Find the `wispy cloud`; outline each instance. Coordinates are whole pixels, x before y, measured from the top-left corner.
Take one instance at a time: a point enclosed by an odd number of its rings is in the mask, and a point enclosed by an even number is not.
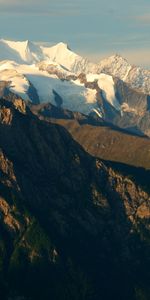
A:
[[[137,21],[141,23],[150,25],[150,13],[145,13],[147,14],[139,15],[134,17],[136,21]]]
[[[63,1],[59,0],[52,1],[50,0],[43,0],[41,3],[41,0],[28,0],[24,1],[16,0],[0,0],[0,14],[13,14],[17,15],[18,14],[22,15],[30,14],[28,15],[39,16],[52,16],[56,17],[68,15],[71,16],[80,14],[80,10],[79,6],[75,3],[68,0]]]
[[[5,5],[18,3],[20,2],[17,0],[0,0],[0,4],[5,4]]]
[[[0,0],[0,7],[3,7],[8,8],[9,6],[13,7],[14,6],[18,6],[22,7],[21,6],[23,7],[29,5],[35,4],[36,2],[36,1],[32,0],[34,1],[30,0],[26,0],[24,3],[22,0],[22,2],[19,0]],[[37,3],[41,3],[39,2],[41,1],[37,0],[37,2]]]

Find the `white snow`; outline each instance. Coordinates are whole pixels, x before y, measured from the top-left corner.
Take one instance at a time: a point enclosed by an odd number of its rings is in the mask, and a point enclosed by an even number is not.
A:
[[[121,55],[115,54],[117,55],[113,55],[107,58],[102,60],[99,64],[99,72],[106,73],[112,75],[113,75],[122,79],[126,77],[128,71],[131,66],[127,61],[127,60],[120,56]]]
[[[119,55],[115,55],[103,60],[98,64],[91,63],[86,59],[71,51],[66,43],[59,43],[53,46],[45,46],[28,41],[29,40],[20,42],[4,40],[0,39],[0,80],[11,81],[11,90],[20,95],[24,99],[28,99],[27,91],[30,85],[29,81],[33,84],[37,91],[41,102],[51,102],[55,105],[54,89],[63,99],[63,107],[71,110],[78,111],[87,114],[92,110],[98,111],[96,96],[96,90],[85,88],[84,84],[79,82],[81,80],[64,81],[59,79],[60,75],[66,76],[69,75],[77,75],[82,72],[86,74],[87,81],[92,82],[97,81],[99,86],[101,89],[104,97],[116,110],[121,111],[120,105],[116,97],[113,75],[127,82],[133,87],[150,94],[150,71],[131,66],[128,62]],[[128,109],[126,106],[124,109]]]
[[[117,99],[116,98],[115,94],[115,90],[113,78],[112,76],[104,74],[100,74],[99,76],[98,83],[99,87],[102,89],[103,95],[105,98],[116,110],[120,110],[120,105]]]
[[[84,84],[79,82],[81,80],[69,81],[63,81],[58,78],[57,75],[50,74],[46,71],[39,70],[39,64],[36,65],[18,64],[12,61],[3,61],[0,65],[0,80],[12,81],[11,90],[23,97],[23,99],[29,99],[27,93],[29,86],[28,79],[33,85],[37,91],[41,102],[51,102],[52,104],[56,104],[54,98],[53,90],[56,90],[58,94],[62,97],[63,101],[63,107],[75,111],[81,112],[85,114],[89,114],[92,110],[97,108],[96,90],[87,88],[85,88]],[[103,95],[109,103],[113,106],[118,110],[120,109],[119,104],[115,96],[115,92],[113,79],[111,76],[104,74],[87,74],[87,81],[93,81],[97,78],[99,87],[103,90]]]
[[[56,72],[60,73],[60,75],[64,76],[64,77],[69,75],[73,75],[74,73],[71,72],[66,69],[60,65],[56,62],[51,60],[45,61],[46,60],[42,61],[41,61],[36,64],[40,70],[47,71],[50,73],[58,73]]]
[[[55,97],[52,90],[54,90],[62,97],[63,101],[63,107],[73,111],[78,111],[85,114],[89,114],[93,107],[97,107],[96,98],[96,91],[89,89],[85,88],[84,85],[79,84],[73,81],[63,81],[59,79],[56,75],[49,74],[48,72],[39,70],[39,68],[35,64],[31,65],[20,65],[13,62],[7,63],[9,62],[4,62],[4,64],[1,63],[0,68],[0,80],[8,80],[12,81],[11,90],[13,90],[20,95],[25,99],[29,98],[27,94],[29,84],[28,80],[33,84],[37,91],[41,102],[50,102],[55,105]],[[10,69],[5,70],[6,66]]]
[[[91,70],[95,68],[97,66],[93,63],[91,63],[86,59],[75,53],[68,48],[67,44],[63,43],[62,42],[50,47],[31,42],[27,40],[25,41],[10,41],[1,39],[0,42],[0,60],[13,60],[19,63],[24,63],[31,64],[42,61],[52,61],[57,63],[69,71],[73,72],[78,73],[91,69]]]
[[[29,64],[37,62],[45,58],[39,46],[27,40],[25,41],[10,41],[1,39],[0,42],[0,60],[12,60],[17,62],[18,63],[25,63]]]
[[[51,47],[45,47],[41,46],[42,51],[46,58],[56,62],[64,67],[69,71],[76,73],[80,73],[87,70],[87,69],[94,68],[95,65],[91,63],[86,59],[75,53],[70,50],[67,44],[61,42]]]
[[[113,77],[109,75],[107,75],[103,73],[99,74],[94,74],[90,73],[86,75],[87,81],[92,82],[94,82],[96,79],[98,83],[98,85],[102,91],[103,95],[103,96],[116,110],[120,111],[120,105],[116,97],[115,93],[115,89]]]
[[[86,73],[86,77],[88,82],[95,82],[93,81],[98,80],[100,75],[98,74],[88,73],[87,75]]]
[[[85,91],[84,95],[85,95],[87,102],[87,103],[91,103],[92,104],[96,103],[97,99],[96,101],[96,90],[87,88]]]
[[[78,74],[82,72],[89,73],[98,74],[103,73],[115,76],[128,83],[134,88],[138,88],[145,93],[150,94],[150,70],[146,70],[130,65],[124,58],[119,55],[113,55],[105,59],[101,60],[99,64],[95,64],[91,62],[70,50],[67,44],[61,42],[53,46],[43,46],[43,43],[37,43],[26,40],[27,41],[11,41],[0,39],[0,60],[12,60],[20,64],[30,64],[37,63],[43,61],[52,62],[56,62],[60,67],[68,70],[71,72]]]
[[[99,64],[99,68],[97,69],[97,73],[101,73],[100,72],[108,74],[118,78],[128,83],[131,87],[131,88],[135,89],[135,88],[142,92],[147,93],[145,94],[150,94],[150,70],[146,70],[139,67],[130,65],[127,61],[127,60],[122,57],[119,55],[114,55],[102,60]]]
[[[17,94],[25,100],[29,99],[28,95],[26,93],[29,87],[29,83],[27,79],[21,74],[19,73],[14,69],[15,70],[5,69],[1,71],[0,72],[0,80],[3,81],[9,81],[10,83],[9,87],[11,91]]]

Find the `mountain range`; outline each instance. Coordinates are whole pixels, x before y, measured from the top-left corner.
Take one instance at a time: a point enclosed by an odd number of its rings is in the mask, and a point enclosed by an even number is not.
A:
[[[119,55],[112,56],[97,64],[93,63],[73,52],[64,42],[53,46],[27,41],[19,42],[0,40],[0,299],[7,300],[150,300],[150,186],[150,124],[149,71],[131,65]]]
[[[133,132],[137,132],[143,134],[150,135],[149,109],[150,75],[150,71],[146,70],[130,65],[125,59],[118,55],[115,55],[103,60],[96,64],[91,62],[70,50],[67,44],[61,43],[49,47],[28,41],[19,42],[0,40],[0,80],[9,83],[9,89],[27,101],[34,103],[46,103],[50,102],[54,105],[73,111],[78,111],[87,115],[95,113],[98,117],[110,122],[115,125]]]

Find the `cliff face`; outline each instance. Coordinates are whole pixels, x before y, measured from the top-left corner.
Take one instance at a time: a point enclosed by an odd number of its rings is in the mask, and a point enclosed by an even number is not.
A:
[[[150,295],[149,287],[150,271],[149,253],[150,247],[149,240],[150,196],[147,184],[143,185],[143,181],[135,175],[138,170],[128,167],[128,172],[123,166],[101,161],[90,156],[75,142],[63,127],[41,121],[27,108],[21,100],[11,102],[1,99],[0,104],[0,228],[1,232],[0,243],[0,289],[2,299],[20,299],[17,297],[25,297],[25,299],[70,299],[74,300],[123,299],[137,300],[142,299],[149,299]],[[142,177],[149,178],[149,173],[142,170]]]

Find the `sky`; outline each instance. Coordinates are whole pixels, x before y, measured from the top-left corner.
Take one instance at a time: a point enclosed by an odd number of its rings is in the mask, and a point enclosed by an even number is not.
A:
[[[0,0],[0,38],[15,40],[24,40],[28,39],[33,41],[42,42],[49,42],[53,44],[61,41],[67,43],[72,50],[89,58],[94,61],[98,61],[103,58],[116,53],[123,55],[130,63],[150,68],[150,0],[62,0]]]

